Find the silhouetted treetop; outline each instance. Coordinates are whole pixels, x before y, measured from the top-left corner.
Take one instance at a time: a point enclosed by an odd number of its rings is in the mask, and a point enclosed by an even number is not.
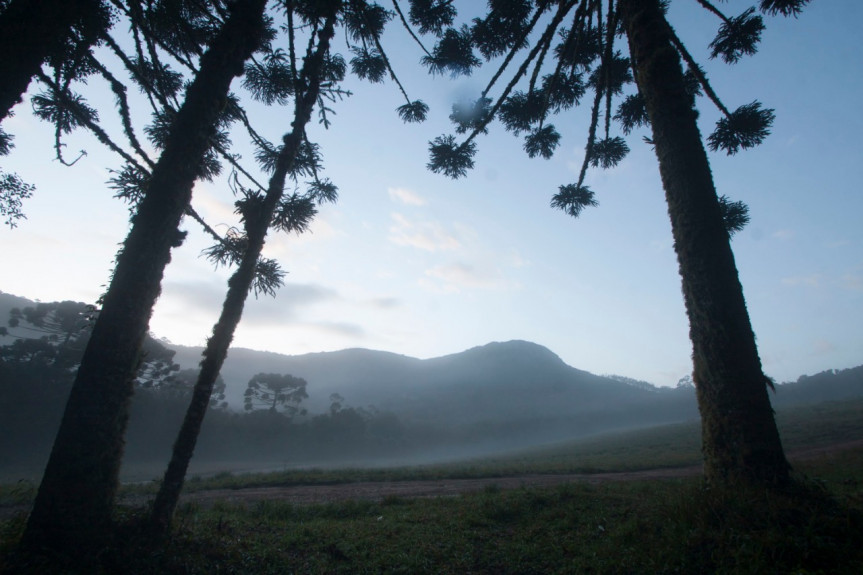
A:
[[[625,136],[650,123],[642,94],[630,88],[635,80],[626,43],[619,40],[622,34],[617,0],[605,3],[592,0],[521,0],[510,2],[490,0],[484,16],[473,18],[470,24],[458,24],[455,2],[411,1],[411,21],[439,37],[423,62],[433,74],[469,75],[482,63],[475,53],[496,66],[486,89],[472,102],[455,102],[451,116],[457,134],[467,134],[463,140],[447,134],[431,140],[429,169],[453,178],[463,177],[473,166],[476,136],[488,133],[489,125],[496,118],[512,133],[523,138],[527,156],[550,158],[562,142],[562,135],[550,121],[554,116],[578,106],[590,95],[590,120],[582,165],[577,181],[560,187],[550,204],[576,217],[587,207],[597,205],[594,192],[584,183],[588,168],[613,168],[625,158],[630,149],[623,137],[614,134],[611,119]],[[693,98],[704,94],[723,113],[708,141],[711,150],[722,150],[729,154],[758,145],[769,133],[775,114],[756,101],[729,111],[712,88],[705,73],[669,26],[676,49],[686,64],[686,90]],[[717,32],[709,47],[711,56],[732,64],[756,52],[765,26],[762,15],[750,7],[737,16],[729,16],[707,0],[697,1],[720,21]],[[763,0],[758,8],[762,14],[796,16],[809,0]]]

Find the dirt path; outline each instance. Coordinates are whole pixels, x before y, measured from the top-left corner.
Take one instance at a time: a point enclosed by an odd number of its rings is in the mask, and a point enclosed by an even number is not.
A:
[[[207,507],[218,501],[233,503],[252,503],[263,500],[288,502],[295,504],[309,504],[356,500],[380,501],[392,497],[404,498],[443,497],[479,491],[490,486],[506,489],[525,487],[548,487],[573,482],[585,482],[594,484],[611,481],[660,480],[695,476],[702,472],[700,466],[656,469],[627,472],[580,474],[532,474],[492,478],[362,482],[327,485],[303,485],[280,487],[210,490],[187,493],[182,496],[181,502],[195,502]],[[798,462],[836,455],[846,450],[863,448],[863,439],[846,443],[794,451],[789,454],[789,459]],[[0,506],[0,521],[27,510],[27,506],[19,505]],[[139,496],[121,498],[122,505],[145,506],[148,498]]]
[[[536,474],[490,478],[363,482],[328,485],[303,485],[299,486],[211,490],[187,494],[181,499],[185,502],[195,502],[205,505],[218,501],[233,503],[272,500],[284,501],[296,504],[307,504],[333,502],[349,500],[366,500],[379,501],[389,497],[410,498],[450,496],[479,491],[490,486],[506,489],[525,487],[548,487],[578,481],[592,483],[646,479],[663,479],[690,476],[700,473],[701,466],[692,467],[615,473],[575,474]]]
[[[701,473],[701,465],[688,467],[656,469],[626,472],[579,474],[530,474],[514,476],[468,479],[362,482],[327,485],[305,485],[278,487],[211,490],[183,494],[182,501],[210,505],[217,501],[232,503],[252,503],[263,500],[275,500],[298,504],[308,504],[334,502],[349,500],[365,500],[380,501],[389,497],[410,498],[452,496],[479,491],[490,486],[506,489],[525,487],[548,487],[573,482],[585,482],[594,484],[611,481],[660,480],[695,476]],[[863,439],[846,443],[794,451],[789,454],[791,461],[806,461],[839,453],[845,450],[863,448]],[[127,501],[128,504],[144,504],[144,501]]]

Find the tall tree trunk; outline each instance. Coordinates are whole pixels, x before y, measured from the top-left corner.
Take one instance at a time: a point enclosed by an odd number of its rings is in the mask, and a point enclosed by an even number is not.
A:
[[[243,64],[260,44],[266,0],[249,0],[236,3],[225,25],[201,59],[200,70],[187,91],[185,101],[177,115],[163,153],[153,171],[147,192],[132,221],[132,227],[118,258],[114,274],[83,357],[60,426],[22,541],[29,550],[42,548],[78,554],[97,545],[109,534],[134,378],[140,359],[140,351],[172,247],[179,245],[183,235],[177,230],[181,217],[190,202],[193,185],[223,109],[232,79],[242,73]]]
[[[74,27],[78,27],[86,44],[92,45],[109,26],[108,12],[99,0],[12,0],[6,9],[0,12],[0,97],[0,121],[7,117],[12,107],[19,103],[31,80],[48,58],[62,54]]]
[[[707,480],[719,483],[749,482],[782,483],[788,481],[790,468],[784,454],[767,391],[768,380],[763,372],[727,232],[724,226],[708,160],[697,125],[693,98],[685,92],[680,58],[671,41],[670,30],[658,0],[620,0],[619,7],[629,42],[638,88],[645,99],[670,216],[693,348],[694,378],[702,421],[702,446]]]
[[[167,535],[171,522],[207,409],[214,384],[226,357],[236,328],[240,321],[246,299],[255,279],[256,268],[274,212],[283,195],[286,178],[293,167],[304,137],[305,127],[309,121],[320,91],[322,64],[334,32],[335,12],[326,21],[318,37],[318,45],[314,58],[306,59],[301,76],[307,80],[307,90],[297,94],[292,131],[283,138],[283,144],[259,214],[254,219],[246,218],[247,246],[237,269],[228,282],[228,290],[220,316],[204,351],[199,374],[188,409],[173,449],[172,457],[155,500],[150,518],[150,526],[156,535]],[[339,8],[337,2],[332,10]]]

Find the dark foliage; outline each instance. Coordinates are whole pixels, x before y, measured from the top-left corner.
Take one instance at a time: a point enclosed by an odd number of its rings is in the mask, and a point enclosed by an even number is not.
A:
[[[439,35],[443,34],[444,29],[452,25],[457,12],[451,0],[410,0],[410,9],[409,14],[411,23],[418,27],[419,33],[424,34],[431,33]]]
[[[547,124],[539,128],[537,128],[527,135],[525,139],[524,148],[529,157],[533,158],[539,155],[546,159],[551,158],[560,141],[560,135],[551,124]]]
[[[729,155],[735,154],[741,149],[747,149],[758,145],[768,136],[775,117],[773,109],[762,109],[760,102],[753,102],[746,105],[741,106],[727,117],[720,119],[715,130],[708,138],[708,144],[711,151],[724,150]]]
[[[273,216],[272,227],[280,231],[288,233],[293,232],[299,234],[307,231],[314,218],[317,214],[317,209],[313,197],[293,194],[292,195],[282,198]]]
[[[350,2],[344,15],[344,24],[350,39],[356,42],[372,43],[382,35],[385,26],[394,14],[377,3],[359,2]]]
[[[750,222],[749,209],[745,203],[738,201],[731,201],[726,195],[721,195],[719,199],[724,225],[730,236],[740,231]]]
[[[797,16],[811,0],[761,0],[760,5],[760,10],[774,16],[778,14],[785,16]]]
[[[441,173],[452,178],[464,177],[468,170],[473,168],[474,163],[473,158],[476,152],[476,146],[473,142],[469,142],[457,145],[452,135],[438,136],[430,145],[430,161],[427,165],[429,169],[436,173]]]
[[[715,39],[710,44],[712,59],[720,55],[727,64],[735,64],[743,55],[751,55],[757,53],[757,45],[761,38],[761,34],[765,27],[762,17],[754,13],[754,8],[750,8],[738,17],[732,18],[727,22],[722,24]]]
[[[607,60],[603,59],[596,68],[590,75],[589,84],[593,88],[601,90],[602,94],[609,93],[613,96],[619,95],[623,90],[625,86],[633,81],[629,59],[622,56],[620,52],[615,52],[613,56]]]
[[[525,92],[519,91],[514,93],[501,104],[499,117],[508,130],[517,136],[522,131],[529,131],[532,125],[541,121],[546,112],[545,101],[539,92]]]
[[[6,133],[0,126],[0,157],[8,154],[14,146],[12,142],[13,138],[10,134]]]
[[[581,74],[576,73],[562,74],[548,75],[543,78],[542,92],[548,112],[555,113],[578,106],[582,97],[586,92],[586,88]]]
[[[629,135],[635,128],[649,125],[649,119],[643,97],[638,93],[628,96],[621,102],[614,117],[614,119],[620,123],[623,130],[624,134]]]
[[[559,191],[551,200],[551,207],[561,210],[573,217],[578,217],[584,208],[597,206],[598,202],[594,198],[594,192],[587,187],[582,185],[569,184],[560,186]]]
[[[629,152],[629,148],[625,141],[619,137],[602,139],[595,142],[591,150],[589,161],[591,166],[606,169],[616,166]]]
[[[110,188],[115,190],[115,197],[122,199],[129,204],[134,209],[143,197],[145,193],[149,180],[149,173],[145,172],[136,165],[127,164],[121,170],[113,172],[114,175],[110,178],[109,183]]]
[[[0,172],[0,218],[5,218],[4,223],[11,228],[15,228],[19,220],[27,218],[23,211],[23,201],[31,197],[35,190],[34,186],[23,181],[17,174]]]
[[[81,95],[70,92],[62,95],[43,92],[33,96],[31,100],[34,112],[38,117],[53,124],[63,133],[68,133],[75,129],[84,125],[85,120],[98,121],[98,112],[87,104]]]
[[[521,48],[527,45],[523,37],[532,8],[532,2],[528,0],[489,0],[489,14],[483,19],[477,18],[473,19],[472,35],[474,44],[487,61],[506,53],[515,48]]]
[[[432,53],[422,58],[422,62],[432,74],[443,74],[447,72],[454,78],[463,75],[470,76],[474,68],[479,66],[482,62],[473,54],[472,35],[469,26],[465,25],[459,29],[448,28],[434,47]]]
[[[267,105],[286,105],[294,93],[294,79],[288,61],[288,57],[282,49],[275,49],[264,56],[263,63],[251,62],[246,64],[243,85],[250,93],[253,98]]]
[[[165,99],[172,99],[178,96],[183,86],[183,75],[171,69],[168,64],[161,62],[156,62],[137,56],[132,62],[132,72],[138,76],[138,89],[143,93],[147,92],[148,87],[152,88]]]
[[[562,28],[557,35],[563,40],[554,47],[554,55],[563,66],[576,70],[587,70],[596,59],[600,57],[602,46],[602,31],[597,28]]]
[[[401,119],[405,122],[416,123],[425,121],[429,108],[425,103],[419,100],[416,100],[403,105],[398,108],[397,111]]]
[[[380,83],[385,80],[387,69],[386,61],[381,53],[375,49],[369,49],[365,47],[350,47],[354,55],[350,62],[352,72],[361,79],[365,79],[375,83]]]

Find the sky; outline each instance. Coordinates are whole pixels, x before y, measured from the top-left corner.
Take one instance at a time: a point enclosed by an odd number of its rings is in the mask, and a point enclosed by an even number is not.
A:
[[[289,272],[276,298],[250,296],[233,345],[294,355],[359,347],[424,358],[437,357],[494,341],[527,340],[546,346],[571,366],[598,374],[617,374],[668,386],[691,372],[691,348],[666,207],[654,153],[637,131],[627,138],[632,152],[616,169],[590,171],[587,181],[600,204],[574,219],[548,206],[559,185],[576,182],[587,135],[590,105],[583,105],[553,120],[563,140],[552,160],[528,159],[519,140],[496,121],[479,141],[474,170],[455,182],[427,170],[429,140],[453,131],[447,118],[453,101],[478,96],[490,72],[466,78],[431,77],[417,64],[422,54],[394,20],[383,44],[411,99],[422,98],[431,108],[425,124],[402,124],[394,109],[404,102],[393,82],[373,85],[350,78],[345,85],[354,95],[333,104],[332,127],[310,126],[309,137],[321,146],[327,176],[340,187],[339,202],[322,206],[310,232],[301,236],[270,233],[265,253]],[[863,3],[815,1],[797,18],[769,18],[759,53],[732,66],[709,60],[707,48],[719,22],[692,2],[675,0],[669,17],[677,32],[708,73],[711,83],[730,109],[757,99],[777,113],[771,136],[759,147],[731,157],[718,153],[709,155],[718,192],[749,204],[752,223],[733,238],[733,247],[765,373],[781,382],[817,372],[863,365],[863,156],[860,135],[863,131],[863,50],[858,31]],[[94,302],[105,289],[116,251],[128,231],[128,210],[105,184],[118,162],[85,133],[68,138],[67,157],[88,151],[71,169],[53,160],[53,129],[33,118],[25,102],[3,128],[15,137],[16,148],[0,161],[0,167],[38,186],[17,228],[2,227],[0,291],[34,299]],[[153,335],[177,344],[202,346],[219,314],[230,270],[216,270],[199,254],[209,243],[195,222],[185,221],[188,239],[173,255],[150,326]],[[218,230],[234,224],[233,199],[225,181],[197,183],[192,205]],[[252,121],[274,140],[290,128],[290,109],[252,107]],[[709,135],[718,116],[708,101],[699,100],[701,133]],[[89,88],[103,119],[112,117],[111,101],[94,82]],[[729,14],[741,13],[750,3],[735,1],[720,4]],[[237,137],[238,150],[251,160],[251,150]]]

